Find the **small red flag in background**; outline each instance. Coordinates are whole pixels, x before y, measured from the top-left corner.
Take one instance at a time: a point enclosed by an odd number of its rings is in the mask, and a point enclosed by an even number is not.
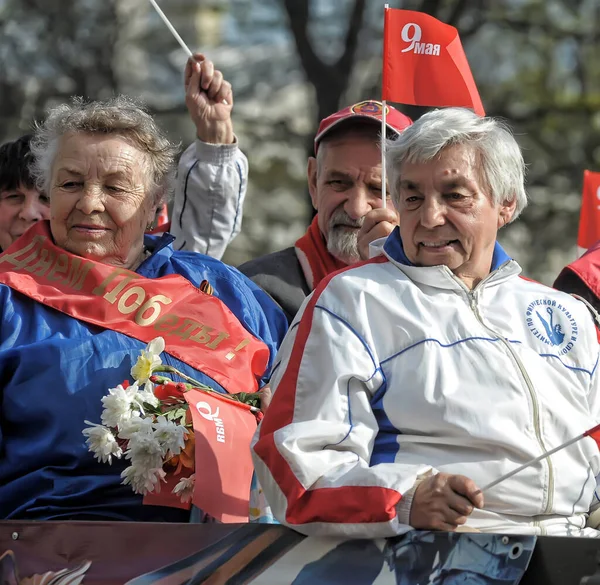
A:
[[[600,173],[585,170],[582,197],[577,244],[581,248],[588,249],[600,239]]]
[[[169,218],[167,205],[165,203],[159,210],[157,214],[157,223],[156,221],[157,227],[159,227],[166,226],[169,222]]]
[[[167,205],[165,204],[159,208],[155,217],[155,226],[152,228],[146,231],[146,233],[151,235],[156,234],[161,234],[165,232],[170,230],[171,223],[169,219],[168,210]]]
[[[484,116],[485,112],[456,29],[424,13],[412,11],[387,8],[384,12],[384,37],[382,99],[399,103],[424,106],[455,106],[472,108],[478,115]]]
[[[195,484],[192,502],[198,507],[219,521],[227,523],[247,522],[249,517],[249,503],[250,489],[253,466],[250,450],[250,443],[257,426],[256,418],[247,405],[233,402],[216,394],[211,394],[191,389],[183,395],[190,406],[195,434]]]

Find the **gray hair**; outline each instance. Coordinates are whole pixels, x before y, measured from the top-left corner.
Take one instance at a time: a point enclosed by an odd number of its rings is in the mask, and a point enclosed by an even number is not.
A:
[[[511,220],[515,220],[527,205],[527,196],[524,185],[525,175],[525,166],[520,148],[508,126],[502,121],[489,117],[481,117],[469,110],[462,108],[446,108],[428,112],[404,130],[396,140],[387,141],[386,164],[390,179],[390,187],[393,200],[397,206],[398,188],[401,177],[401,166],[404,162],[417,163],[433,160],[446,147],[456,145],[471,145],[479,155],[483,179],[490,191],[491,200],[495,205],[516,200],[516,208]]]
[[[121,95],[107,100],[87,102],[78,97],[73,98],[69,104],[62,104],[52,109],[43,123],[37,125],[30,147],[34,157],[31,167],[31,173],[39,190],[49,193],[52,170],[57,154],[61,137],[68,133],[113,134],[123,138],[146,155],[149,166],[149,187],[157,205],[167,201],[171,195],[174,181],[175,161],[179,146],[171,143],[142,105],[127,96]]]

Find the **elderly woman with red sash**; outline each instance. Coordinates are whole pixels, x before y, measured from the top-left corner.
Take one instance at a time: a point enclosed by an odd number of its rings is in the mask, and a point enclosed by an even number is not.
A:
[[[264,383],[287,324],[284,316],[267,295],[234,269],[204,255],[174,251],[171,235],[143,236],[169,192],[176,150],[147,113],[128,99],[121,97],[105,102],[75,102],[55,108],[37,131],[31,146],[36,158],[33,170],[39,188],[50,196],[50,221],[40,221],[0,256],[0,517],[35,520],[84,519],[186,521],[190,512],[170,507],[142,505],[142,498],[121,482],[122,461],[107,465],[96,461],[88,450],[82,432],[85,420],[100,421],[103,395],[127,378],[141,351],[150,340],[162,335],[167,347],[162,361],[221,392],[257,391]]]

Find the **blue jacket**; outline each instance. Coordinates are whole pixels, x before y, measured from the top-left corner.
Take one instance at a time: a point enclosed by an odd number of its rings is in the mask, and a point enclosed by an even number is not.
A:
[[[130,370],[145,344],[126,335],[87,324],[43,305],[0,283],[0,310],[2,321],[0,332],[0,518],[18,518],[30,520],[89,519],[185,521],[190,513],[168,508],[142,505],[142,498],[121,484],[120,474],[126,465],[118,460],[110,466],[96,461],[88,451],[82,431],[85,420],[100,423],[102,397],[110,388],[130,377]],[[180,274],[197,286],[205,279],[216,289],[214,294],[226,304],[248,331],[264,341],[270,350],[269,368],[288,325],[284,315],[267,294],[234,269],[212,258],[189,252],[175,252],[171,245],[173,237],[167,234],[160,237],[147,237],[146,244],[153,254],[138,267],[138,273],[151,279],[170,274]],[[214,381],[171,356],[163,354],[163,360],[214,388],[222,390]]]

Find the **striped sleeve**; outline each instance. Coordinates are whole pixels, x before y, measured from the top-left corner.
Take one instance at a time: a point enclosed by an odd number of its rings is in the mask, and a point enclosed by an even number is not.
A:
[[[248,177],[248,161],[236,142],[230,145],[208,144],[197,139],[181,156],[178,167],[178,175],[170,231],[177,238],[174,245],[177,250],[187,250],[201,253],[220,259],[231,242],[240,232]]]
[[[419,475],[429,470],[424,466],[399,464],[392,462],[369,466],[379,426],[370,404],[373,395],[386,381],[371,349],[351,323],[327,306],[326,297],[334,295],[333,291],[322,291],[325,281],[306,303],[299,325],[289,330],[294,342],[285,341],[278,359],[279,365],[272,380],[274,398],[254,439],[253,454],[257,475],[275,515],[279,521],[303,533],[367,538],[389,536],[403,532],[410,528],[398,522],[397,507],[403,493],[411,488]]]

